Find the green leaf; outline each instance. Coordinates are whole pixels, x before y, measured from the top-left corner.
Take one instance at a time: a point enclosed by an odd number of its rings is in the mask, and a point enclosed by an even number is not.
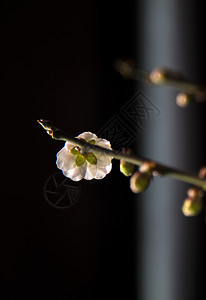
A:
[[[75,161],[77,166],[79,167],[83,165],[85,161],[84,155],[83,157],[81,154],[78,154]]]
[[[90,153],[85,154],[85,157],[87,161],[91,164],[96,165],[97,164],[97,160],[96,156],[92,153],[88,152]]]

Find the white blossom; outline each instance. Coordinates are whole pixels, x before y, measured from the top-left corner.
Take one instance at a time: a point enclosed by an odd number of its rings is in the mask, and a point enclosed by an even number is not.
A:
[[[111,171],[112,167],[112,163],[111,162],[112,158],[106,155],[93,152],[88,152],[84,154],[81,153],[81,149],[77,146],[74,145],[67,141],[64,146],[57,154],[57,159],[56,163],[58,168],[62,170],[64,175],[69,178],[75,181],[78,181],[82,179],[90,180],[94,178],[97,179],[102,179]],[[104,148],[111,149],[110,142],[104,139],[99,138],[94,134],[90,132],[85,132],[76,137],[79,139],[82,139],[90,143]]]

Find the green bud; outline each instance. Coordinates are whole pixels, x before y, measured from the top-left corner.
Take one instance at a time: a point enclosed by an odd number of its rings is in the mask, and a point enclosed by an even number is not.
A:
[[[135,165],[132,164],[124,161],[125,160],[120,160],[120,172],[124,174],[126,176],[131,176],[133,174],[135,169]]]
[[[83,155],[79,154],[78,154],[75,161],[77,166],[79,167],[83,165],[85,161],[85,157]]]
[[[188,198],[186,199],[185,200],[182,207],[182,211],[185,216],[195,216],[201,212],[203,208],[203,202],[201,197],[193,199]]]
[[[134,173],[130,180],[130,186],[131,190],[135,193],[138,193],[143,191],[148,187],[151,180],[151,176],[148,172],[144,173],[138,171]]]
[[[126,176],[130,176],[134,173],[135,167],[136,166],[131,163],[127,162],[123,160],[120,160],[120,172],[124,174]],[[122,153],[128,155],[133,155],[134,153],[134,151],[130,148],[122,148]]]

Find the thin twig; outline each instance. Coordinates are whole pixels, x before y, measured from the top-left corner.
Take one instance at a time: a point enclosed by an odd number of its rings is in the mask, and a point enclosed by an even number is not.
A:
[[[206,192],[206,179],[201,179],[196,176],[174,168],[170,167],[164,165],[146,158],[135,155],[129,155],[116,150],[111,150],[94,145],[86,142],[86,141],[75,138],[68,134],[68,133],[58,129],[54,126],[52,122],[46,120],[42,120],[38,120],[39,124],[41,124],[44,129],[51,135],[53,139],[69,142],[75,146],[79,146],[83,152],[92,152],[102,154],[113,158],[119,160],[123,160],[138,166],[142,165],[145,162],[154,162],[155,166],[155,175],[164,176],[170,177],[202,188]]]
[[[202,85],[196,84],[188,80],[179,72],[166,68],[157,68],[149,72],[144,71],[139,69],[136,69],[134,61],[128,60],[122,60],[120,59],[115,62],[114,66],[115,70],[121,74],[123,78],[136,80],[142,82],[151,86],[166,86],[176,90],[181,91],[188,94],[192,94],[196,100],[201,102],[206,100],[206,87]]]

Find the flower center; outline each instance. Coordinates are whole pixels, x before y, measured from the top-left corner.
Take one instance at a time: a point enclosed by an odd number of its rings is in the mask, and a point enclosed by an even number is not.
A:
[[[97,159],[95,155],[91,152],[90,152],[83,154],[81,152],[81,148],[77,146],[74,146],[70,151],[70,153],[76,156],[75,162],[78,167],[82,166],[85,162],[86,161],[91,164],[96,165],[97,163]]]

